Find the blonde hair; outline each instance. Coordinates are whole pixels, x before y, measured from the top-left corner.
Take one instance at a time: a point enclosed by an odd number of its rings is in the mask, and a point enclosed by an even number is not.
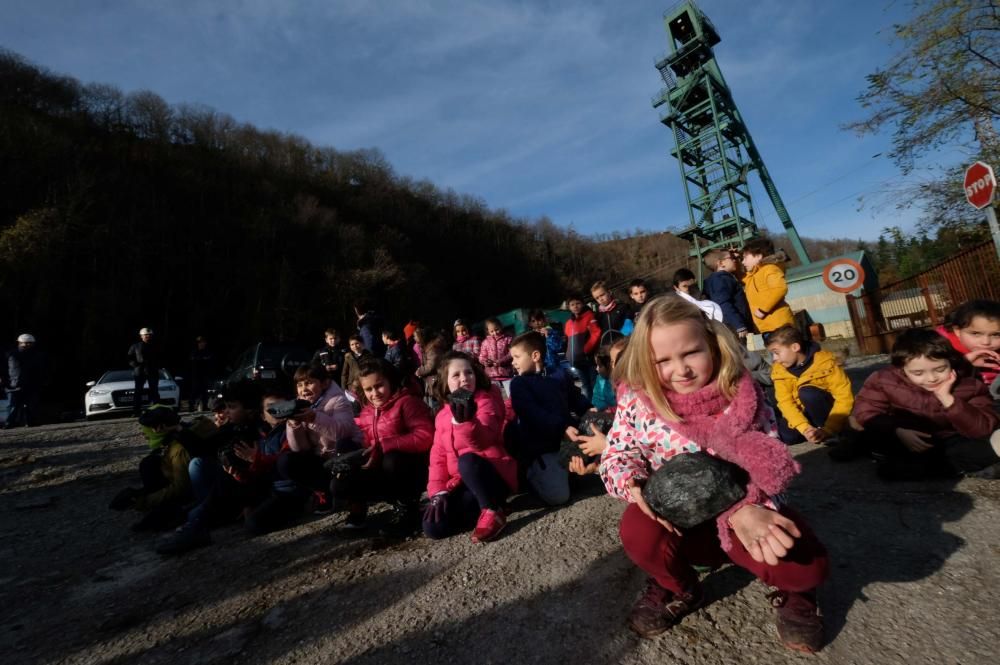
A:
[[[649,301],[644,307],[636,323],[629,342],[617,361],[611,377],[614,383],[623,382],[634,390],[644,393],[657,413],[668,421],[678,422],[682,419],[672,410],[659,377],[650,341],[652,330],[656,327],[689,322],[704,334],[712,355],[714,364],[714,378],[723,396],[731,400],[736,394],[738,381],[746,370],[742,352],[734,334],[720,322],[707,319],[697,306],[675,295],[664,295]]]

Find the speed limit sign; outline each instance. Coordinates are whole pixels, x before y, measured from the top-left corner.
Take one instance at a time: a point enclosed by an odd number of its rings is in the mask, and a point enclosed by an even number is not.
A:
[[[849,293],[861,287],[864,283],[865,273],[860,263],[852,259],[842,257],[832,260],[825,268],[822,275],[824,283],[829,289],[841,293]]]

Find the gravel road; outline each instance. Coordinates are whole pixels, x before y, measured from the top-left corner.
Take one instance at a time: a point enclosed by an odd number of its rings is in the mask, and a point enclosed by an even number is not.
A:
[[[672,663],[866,663],[996,663],[1000,638],[996,595],[1000,585],[1000,483],[987,481],[881,484],[868,460],[834,465],[821,448],[804,443],[793,450],[805,469],[790,495],[831,551],[834,573],[820,594],[830,643],[812,658],[786,651],[778,644],[763,586],[732,565],[705,576],[710,603],[657,640],[640,640],[623,626],[630,604],[642,588],[643,575],[623,556],[616,533],[623,504],[604,495],[596,482],[580,488],[570,506],[546,511],[520,496],[507,533],[496,543],[474,546],[466,534],[436,543],[420,538],[400,543],[349,535],[339,528],[344,515],[308,518],[287,531],[251,540],[236,526],[216,531],[214,545],[177,559],[162,559],[151,551],[156,537],[128,531],[135,515],[110,512],[106,503],[118,488],[137,481],[136,465],[145,450],[133,423],[111,421],[0,432],[0,530],[0,651],[3,663],[317,663],[385,664]]]

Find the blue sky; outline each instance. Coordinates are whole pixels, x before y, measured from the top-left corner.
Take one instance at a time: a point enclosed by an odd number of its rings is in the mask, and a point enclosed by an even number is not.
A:
[[[686,224],[687,217],[677,164],[669,154],[670,136],[649,101],[663,84],[652,62],[668,50],[661,16],[673,2],[513,1],[212,0],[191,1],[7,0],[0,5],[0,45],[56,72],[133,91],[148,88],[172,103],[201,103],[258,126],[302,135],[314,143],[342,149],[380,148],[398,173],[484,199],[488,205],[527,218],[546,217],[584,233],[665,229]],[[858,196],[876,201],[898,176],[885,153],[889,137],[858,138],[839,126],[862,115],[855,98],[864,86],[864,76],[888,59],[890,26],[906,17],[908,2],[882,0],[830,2],[826,0],[703,0],[699,4],[722,35],[715,56],[801,235],[874,239],[885,225],[913,226],[915,211],[899,213],[890,205],[859,205]],[[760,223],[776,232],[780,225],[759,184],[753,189]]]

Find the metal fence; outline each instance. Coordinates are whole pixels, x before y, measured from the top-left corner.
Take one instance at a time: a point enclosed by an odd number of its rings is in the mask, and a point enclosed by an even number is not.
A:
[[[1000,300],[1000,265],[994,244],[990,241],[961,252],[927,270],[902,280],[881,286],[877,291],[856,296],[847,295],[847,301],[856,337],[861,351],[867,354],[885,353],[889,351],[898,334],[909,328],[938,326],[943,322],[944,316],[958,305],[973,299],[985,299]]]

